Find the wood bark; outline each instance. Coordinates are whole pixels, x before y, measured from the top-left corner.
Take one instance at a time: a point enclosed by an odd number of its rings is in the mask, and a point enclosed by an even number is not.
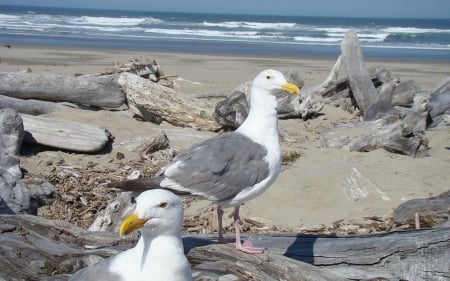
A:
[[[24,137],[24,141],[31,143],[35,143],[60,149],[65,150],[88,153],[97,152],[104,148],[109,140],[109,132],[103,129],[90,125],[69,121],[34,116],[22,114],[25,133]]]
[[[206,130],[215,131],[221,127],[214,121],[212,108],[211,110],[207,104],[187,97],[180,93],[170,88],[159,85],[133,74],[127,73],[121,73],[118,81],[126,95],[127,101],[131,111],[137,116],[144,120],[159,124],[164,121],[176,126],[195,128],[201,130]]]
[[[268,249],[261,255],[247,255],[235,250],[231,245],[216,245],[217,235],[197,235],[183,238],[184,245],[195,276],[194,280],[340,280],[348,279],[355,280],[448,280],[450,261],[450,228],[439,228],[365,236],[328,237],[324,236],[300,235],[288,233],[250,235],[250,239],[257,246],[263,246]],[[116,234],[105,232],[94,232],[83,230],[63,221],[50,221],[40,217],[19,215],[14,216],[2,215],[0,219],[0,275],[7,280],[14,279],[67,280],[68,276],[79,269],[134,246],[136,237],[119,238]]]
[[[36,99],[52,101],[67,101],[82,104],[104,107],[118,107],[125,103],[125,99],[123,92],[117,88],[117,84],[111,83],[98,83],[90,81],[81,77],[74,77],[48,73],[28,73],[14,72],[8,73],[4,72],[0,74],[0,94],[12,97],[24,99]],[[104,80],[114,80],[114,78],[100,78]]]

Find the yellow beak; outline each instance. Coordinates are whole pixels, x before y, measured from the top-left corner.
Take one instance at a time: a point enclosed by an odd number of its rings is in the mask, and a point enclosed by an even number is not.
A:
[[[127,235],[138,229],[142,228],[144,225],[149,219],[150,218],[139,219],[137,213],[134,213],[125,219],[121,225],[120,230],[120,235]]]
[[[287,83],[282,86],[282,89],[292,94],[297,94],[301,91],[300,90],[295,84],[289,83]]]

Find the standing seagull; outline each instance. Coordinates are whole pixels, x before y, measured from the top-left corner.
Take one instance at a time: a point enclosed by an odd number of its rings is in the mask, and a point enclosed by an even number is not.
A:
[[[247,253],[262,253],[264,249],[255,247],[249,242],[241,244],[239,224],[240,220],[239,213],[240,205],[256,197],[262,193],[273,183],[280,173],[281,165],[281,151],[279,141],[276,93],[282,90],[298,95],[299,89],[296,85],[289,83],[279,71],[269,69],[261,72],[254,80],[251,87],[251,107],[247,118],[236,131],[219,135],[194,146],[187,151],[179,155],[159,172],[156,178],[148,178],[118,182],[113,187],[136,191],[148,188],[164,188],[189,194],[197,195],[214,202],[218,205],[217,211],[219,224],[219,242],[223,241],[222,217],[223,213],[222,208],[235,207],[234,220],[236,239],[235,245],[237,249]]]
[[[192,280],[190,264],[185,257],[181,237],[183,218],[183,205],[180,198],[167,190],[156,189],[145,191],[136,198],[136,207],[134,213],[123,222],[120,228],[120,235],[126,235],[138,229],[141,231],[141,237],[135,247],[110,258],[98,264],[83,269],[74,274],[68,281],[137,281],[152,280],[159,281],[163,280],[170,281],[188,281]]]

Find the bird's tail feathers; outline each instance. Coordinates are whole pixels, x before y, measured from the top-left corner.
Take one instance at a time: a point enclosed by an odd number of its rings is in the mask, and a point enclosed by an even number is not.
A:
[[[177,195],[190,195],[192,194],[186,191],[182,191],[166,187],[161,187],[160,184],[164,177],[156,177],[154,178],[148,178],[132,179],[113,182],[108,185],[111,188],[119,189],[123,191],[131,191],[140,193],[147,190],[156,189],[164,189],[172,192]]]

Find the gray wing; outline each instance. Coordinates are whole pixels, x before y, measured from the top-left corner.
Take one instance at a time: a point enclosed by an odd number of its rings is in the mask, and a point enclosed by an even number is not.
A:
[[[217,136],[194,146],[187,151],[177,156],[172,163],[182,162],[177,169],[170,169],[170,164],[163,171],[165,176],[177,183],[194,194],[200,195],[214,201],[223,201],[231,199],[242,190],[248,186],[252,186],[268,177],[269,169],[268,164],[264,159],[267,153],[265,147],[253,141],[247,137],[238,133],[232,132]]]
[[[78,271],[69,278],[69,281],[119,281],[124,279],[121,276],[115,273],[109,271],[109,267],[111,262],[111,258],[110,258],[91,266],[82,269]]]

